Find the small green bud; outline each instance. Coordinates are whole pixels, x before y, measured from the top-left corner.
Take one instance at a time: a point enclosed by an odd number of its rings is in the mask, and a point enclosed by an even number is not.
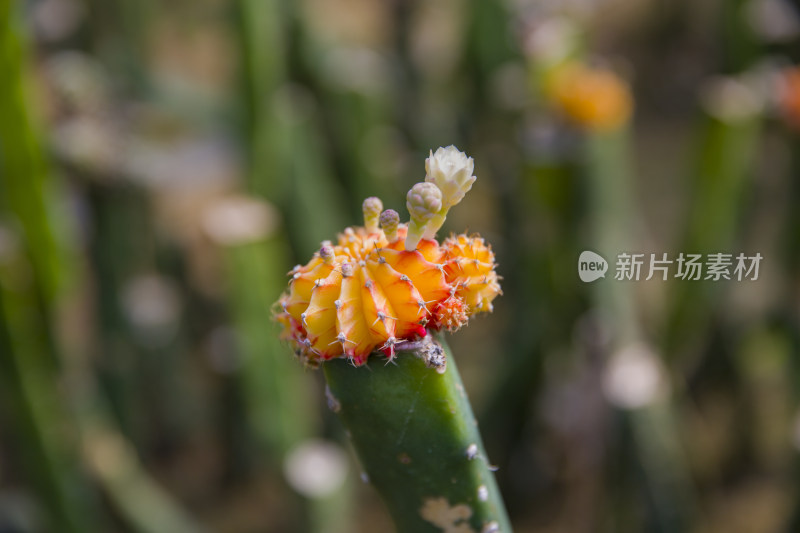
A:
[[[399,215],[395,210],[389,209],[380,214],[380,225],[384,232],[388,241],[393,244],[397,239],[397,232],[399,224]]]
[[[368,233],[376,233],[378,230],[378,220],[382,210],[383,210],[383,205],[381,200],[376,197],[370,197],[363,200],[362,208],[365,224],[365,228]]]
[[[406,251],[413,251],[423,236],[427,224],[442,208],[442,194],[438,187],[432,183],[422,182],[414,185],[407,195],[407,207],[411,216],[405,245]]]

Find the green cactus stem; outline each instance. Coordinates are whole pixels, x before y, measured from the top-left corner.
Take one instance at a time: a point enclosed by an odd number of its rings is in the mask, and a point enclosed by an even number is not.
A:
[[[365,477],[383,497],[395,522],[398,533],[451,532],[510,532],[511,527],[467,397],[454,361],[441,338],[432,338],[429,334],[423,341],[400,343],[396,347],[401,353],[389,364],[377,357],[370,358],[366,368],[354,368],[346,359],[334,359],[323,364],[329,405],[337,413],[347,429],[364,471]]]

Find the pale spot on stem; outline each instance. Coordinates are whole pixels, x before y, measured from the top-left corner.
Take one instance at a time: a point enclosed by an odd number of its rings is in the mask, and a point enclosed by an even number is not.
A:
[[[472,509],[465,504],[457,504],[452,507],[445,497],[431,498],[426,499],[422,507],[419,512],[421,517],[428,522],[442,529],[444,533],[476,533],[467,521],[472,515]]]

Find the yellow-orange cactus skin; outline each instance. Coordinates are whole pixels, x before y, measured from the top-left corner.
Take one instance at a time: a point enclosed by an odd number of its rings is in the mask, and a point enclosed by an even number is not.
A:
[[[364,228],[347,228],[338,238],[338,242],[319,252],[304,266],[297,265],[290,273],[289,289],[279,300],[280,310],[276,317],[284,329],[283,337],[293,343],[296,353],[309,364],[338,357],[347,357],[357,366],[364,364],[371,353],[379,349],[391,358],[398,342],[425,336],[428,329],[457,329],[466,323],[468,317],[478,312],[491,310],[491,302],[500,291],[492,253],[479,237],[453,236],[441,246],[434,239],[423,239],[414,251],[405,251],[406,226],[400,225],[395,242],[389,242],[381,229],[369,234]]]

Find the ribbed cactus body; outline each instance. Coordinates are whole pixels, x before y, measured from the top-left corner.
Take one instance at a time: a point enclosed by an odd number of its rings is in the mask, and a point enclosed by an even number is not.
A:
[[[423,239],[414,251],[405,251],[406,226],[400,225],[395,242],[389,242],[382,230],[368,232],[363,228],[347,228],[333,247],[333,257],[318,252],[306,266],[297,266],[292,270],[289,291],[280,299],[281,311],[277,318],[285,327],[285,337],[294,343],[297,354],[310,363],[342,356],[351,359],[355,365],[363,365],[372,351],[382,349],[389,357],[394,355],[393,347],[398,341],[425,336],[425,328],[457,330],[474,313],[491,310],[491,301],[499,292],[493,256],[480,237],[452,236],[442,247],[433,239]]]

